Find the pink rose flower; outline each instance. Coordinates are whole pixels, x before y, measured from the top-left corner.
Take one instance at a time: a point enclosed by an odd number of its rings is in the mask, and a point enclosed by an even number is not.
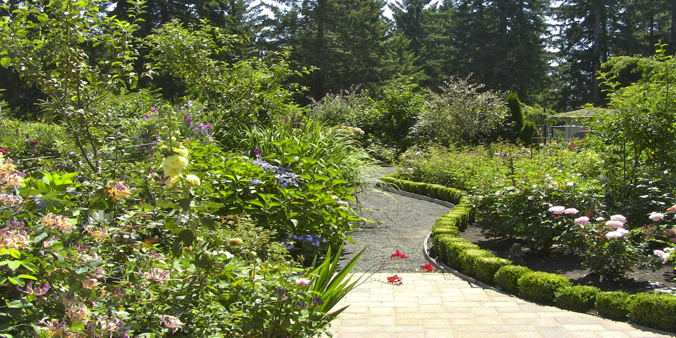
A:
[[[655,222],[658,222],[664,219],[665,215],[662,213],[652,212],[649,216],[649,218]]]
[[[573,208],[568,208],[566,209],[565,209],[563,213],[566,214],[574,215],[579,213],[579,211],[577,209]]]
[[[590,222],[589,218],[584,216],[577,218],[574,221],[575,224],[580,225],[589,224]]]
[[[627,230],[623,229],[620,228],[620,229],[613,231],[609,232],[606,234],[606,238],[610,240],[611,239],[615,239],[623,237],[625,234],[629,233]]]
[[[614,221],[618,221],[624,223],[627,221],[625,217],[621,215],[613,215],[612,217],[611,215],[611,220]]]
[[[566,209],[564,206],[553,206],[549,208],[548,211],[554,214],[563,214]]]
[[[298,285],[303,286],[310,284],[311,280],[310,280],[306,278],[299,278],[294,282]]]
[[[666,263],[667,259],[670,257],[670,253],[668,253],[662,250],[654,250],[654,255],[660,258],[662,261]]]
[[[613,220],[609,221],[608,220],[605,224],[614,228],[622,228],[624,225],[624,223],[619,221]]]

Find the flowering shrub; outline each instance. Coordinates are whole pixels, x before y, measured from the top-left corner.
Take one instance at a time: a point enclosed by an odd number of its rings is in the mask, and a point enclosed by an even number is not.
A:
[[[648,248],[655,242],[657,233],[656,227],[630,227],[627,218],[622,215],[613,215],[607,220],[603,217],[599,217],[593,220],[586,216],[575,218],[564,236],[570,246],[577,249],[585,255],[585,264],[589,266],[590,270],[601,276],[600,278],[619,279],[624,277],[626,273],[630,272],[636,267],[652,267],[656,262],[656,256],[665,261],[668,257],[668,252],[673,249],[667,248],[667,252],[660,250],[654,250],[654,257]],[[656,219],[661,218],[653,213],[651,218]]]
[[[119,337],[128,336],[220,336],[267,335],[272,337],[316,335],[333,318],[326,304],[335,304],[334,296],[308,288],[318,277],[299,268],[285,258],[286,252],[274,230],[286,220],[291,229],[295,224],[279,209],[252,215],[256,220],[265,220],[264,214],[279,221],[261,222],[268,230],[259,227],[248,217],[235,216],[256,203],[262,192],[272,194],[285,190],[274,176],[264,177],[265,170],[243,158],[229,158],[212,147],[178,141],[179,133],[171,132],[160,145],[156,163],[135,163],[125,177],[104,178],[101,185],[75,173],[62,175],[45,173],[43,177],[24,177],[2,158],[0,174],[3,227],[0,231],[0,290],[5,300],[0,316],[3,332],[15,336]],[[313,190],[321,201],[336,208],[345,208],[343,227],[348,227],[349,210],[331,197],[340,192],[339,184]],[[307,207],[306,213],[324,214],[301,202],[305,194],[295,196],[298,210]],[[266,188],[249,184],[251,172],[264,179]],[[239,194],[236,189],[240,183],[250,189],[261,189]],[[302,184],[315,182],[313,176],[305,176]],[[340,234],[329,238],[335,243]],[[238,194],[239,200],[226,198]],[[348,189],[343,198],[350,198]]]

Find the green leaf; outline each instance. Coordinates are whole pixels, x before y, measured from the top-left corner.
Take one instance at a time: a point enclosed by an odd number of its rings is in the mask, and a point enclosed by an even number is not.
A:
[[[186,246],[190,246],[194,243],[195,237],[192,231],[188,229],[185,229],[179,233],[178,237]]]
[[[0,59],[0,65],[5,68],[8,68],[10,61],[11,63],[11,58],[7,57],[4,57]]]
[[[7,263],[8,267],[12,270],[15,270],[21,266],[21,261],[10,261]]]
[[[89,267],[93,269],[104,264],[104,261],[99,259],[89,259],[85,264]]]
[[[37,282],[37,278],[31,275],[21,274],[16,277],[24,279],[36,280]]]
[[[39,243],[43,240],[48,237],[48,235],[45,231],[45,233],[42,233],[35,237],[33,241],[35,245]]]
[[[87,272],[88,270],[89,272],[89,267],[85,265],[83,265],[78,267],[73,271],[77,274],[82,274]]]

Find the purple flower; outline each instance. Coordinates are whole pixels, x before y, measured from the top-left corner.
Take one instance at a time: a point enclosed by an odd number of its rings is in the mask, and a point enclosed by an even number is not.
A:
[[[39,283],[35,283],[35,287],[33,287],[33,281],[29,281],[26,286],[26,290],[25,291],[20,289],[18,285],[17,286],[17,290],[24,293],[35,296],[40,297],[46,294],[50,289],[51,288],[49,283],[47,282],[41,284]]]
[[[319,297],[315,297],[314,299],[313,297],[312,304],[315,306],[320,306],[324,304],[324,301]]]
[[[256,185],[263,184],[264,182],[258,179],[253,179],[248,182],[252,185]]]
[[[188,125],[188,126],[192,126],[193,125],[193,121],[191,117],[187,114],[184,114],[183,119],[184,117],[184,119]]]
[[[209,124],[201,124],[201,123],[196,126],[196,131],[201,134],[204,135],[208,135],[212,130],[212,126]]]
[[[261,155],[259,147],[255,147],[253,150],[253,151],[257,156],[258,159],[262,159],[262,155]]]
[[[151,107],[150,109],[152,113],[157,114],[158,112],[158,111],[155,107]]]
[[[150,119],[150,115],[147,114],[142,117],[146,120]]]

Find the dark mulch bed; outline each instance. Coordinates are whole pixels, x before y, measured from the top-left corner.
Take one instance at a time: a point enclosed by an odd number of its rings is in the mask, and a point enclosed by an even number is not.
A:
[[[576,284],[596,286],[605,291],[623,291],[631,293],[642,292],[649,292],[655,289],[661,289],[665,291],[676,290],[676,273],[672,265],[665,265],[657,271],[645,270],[638,270],[628,274],[626,280],[616,281],[605,280],[600,283],[598,275],[590,274],[589,270],[582,265],[583,257],[575,254],[566,254],[560,249],[554,248],[547,255],[533,253],[524,248],[526,266],[535,271],[542,271],[564,275]],[[470,225],[460,236],[474,243],[500,257],[507,258],[508,250],[515,241],[511,240],[486,238],[479,227]]]

